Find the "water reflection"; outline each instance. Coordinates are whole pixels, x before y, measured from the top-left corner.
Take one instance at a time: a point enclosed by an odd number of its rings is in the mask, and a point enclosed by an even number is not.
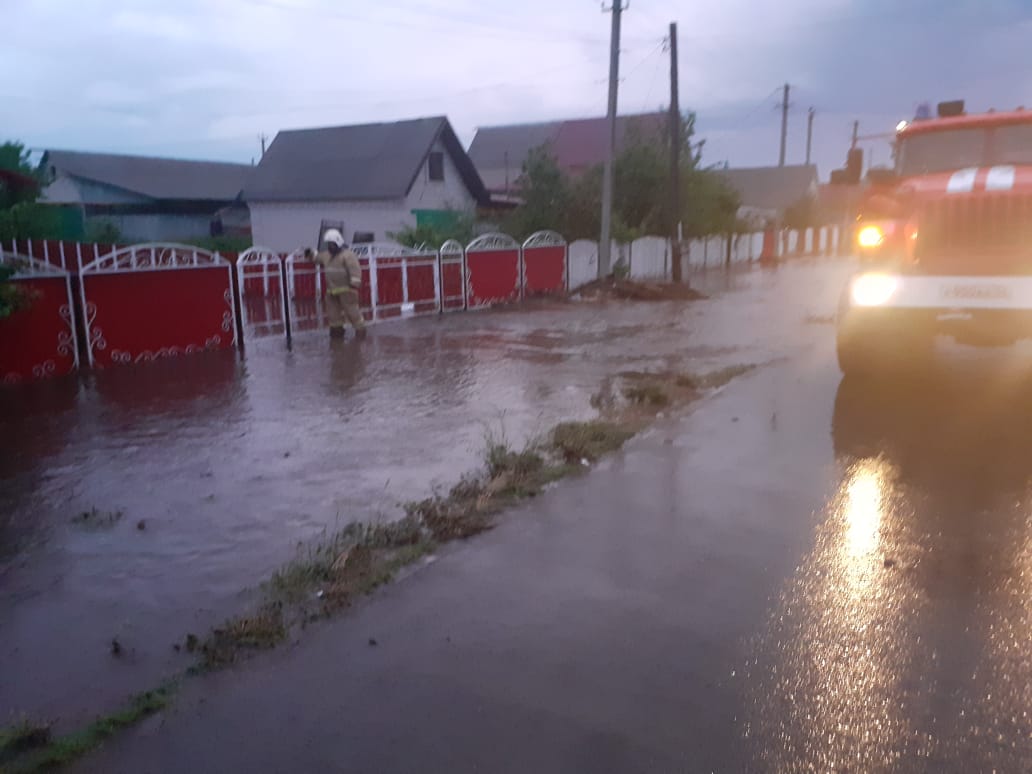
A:
[[[1005,770],[1025,768],[1019,757],[1028,755],[1032,726],[1026,709],[1032,699],[1032,616],[1026,612],[1032,589],[1032,505],[1027,494],[1032,471],[1032,388],[1026,375],[1011,370],[945,377],[920,384],[873,384],[844,380],[837,392],[831,434],[843,477],[817,528],[814,546],[787,587],[757,651],[750,731],[766,769],[778,771],[868,771],[948,768],[969,759]]]

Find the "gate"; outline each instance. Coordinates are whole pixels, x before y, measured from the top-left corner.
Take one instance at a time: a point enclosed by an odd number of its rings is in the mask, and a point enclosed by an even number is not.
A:
[[[231,264],[218,254],[184,245],[172,244],[142,244],[115,250],[82,267],[80,281],[89,363],[99,367],[151,360],[212,349],[233,348],[237,339]]]
[[[253,247],[240,254],[236,264],[242,319],[245,336],[257,337],[287,335],[286,311],[283,302],[283,273],[280,255],[268,248]]]
[[[291,329],[293,334],[317,329],[326,325],[324,310],[324,285],[320,267],[313,261],[306,259],[301,251],[296,251],[287,256],[284,262]]]
[[[521,254],[520,243],[506,234],[492,233],[475,238],[466,248],[466,309],[484,308],[499,303],[509,303],[519,300],[521,293]]]
[[[554,231],[540,231],[531,235],[523,244],[523,259],[522,282],[524,297],[563,294],[568,288],[567,253],[567,244],[564,238]]]
[[[459,311],[465,309],[465,282],[464,249],[460,242],[451,238],[443,244],[439,251],[441,306],[442,312]]]
[[[438,254],[434,251],[416,251],[396,244],[380,243],[367,243],[352,247],[363,266],[363,289],[361,301],[362,306],[369,309],[373,321],[424,314],[440,312],[440,278],[437,266]]]
[[[53,376],[65,375],[75,370],[79,364],[74,310],[70,274],[51,264],[22,255],[5,254],[0,250],[0,265],[14,270],[11,280],[14,287],[26,295],[26,305],[0,320],[0,382],[10,384]]]

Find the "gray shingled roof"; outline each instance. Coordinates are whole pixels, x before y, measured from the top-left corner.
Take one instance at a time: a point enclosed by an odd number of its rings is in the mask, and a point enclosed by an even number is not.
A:
[[[126,155],[54,150],[47,150],[41,163],[53,167],[61,173],[119,188],[159,200],[186,200],[231,201],[237,198],[255,169],[251,165],[219,162],[197,161]]]
[[[781,167],[732,168],[716,171],[739,194],[741,205],[745,207],[782,212],[805,196],[817,193],[818,172],[815,165],[798,165]]]
[[[472,195],[479,201],[486,201],[487,196],[481,180],[445,116],[396,122],[285,131],[279,132],[259,164],[253,178],[246,188],[244,195],[247,201],[366,200],[398,199],[407,195],[435,142],[440,139],[448,151]]]

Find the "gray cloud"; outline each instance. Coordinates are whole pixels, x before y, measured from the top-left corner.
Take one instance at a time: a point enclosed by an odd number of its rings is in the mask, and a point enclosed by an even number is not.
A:
[[[186,0],[175,5],[153,0],[101,0],[87,5],[9,0],[5,9],[8,43],[0,52],[0,95],[5,105],[4,132],[35,147],[62,147],[248,160],[258,151],[257,135],[288,128],[446,113],[467,142],[479,125],[604,113],[609,19],[594,0],[527,0],[518,6],[494,0],[383,0],[377,4],[329,0]],[[1026,47],[1032,28],[1031,2],[1012,0],[637,0],[625,16],[620,104],[623,113],[655,109],[667,102],[667,59],[660,43],[670,19],[679,20],[683,105],[697,111],[708,160],[743,165],[776,162],[779,120],[772,91],[786,80],[794,85],[789,159],[802,161],[807,106],[818,109],[816,155],[823,174],[843,160],[852,119],[860,118],[865,132],[887,131],[919,101],[961,96],[977,108],[1030,103]]]

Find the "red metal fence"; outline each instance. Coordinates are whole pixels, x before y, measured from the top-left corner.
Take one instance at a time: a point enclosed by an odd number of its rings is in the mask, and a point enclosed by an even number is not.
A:
[[[522,284],[524,297],[562,294],[568,289],[567,244],[562,236],[552,231],[541,231],[532,235],[524,242],[522,250],[523,260]]]
[[[17,381],[67,373],[77,367],[76,326],[90,364],[101,367],[232,346],[239,340],[236,322],[239,314],[243,337],[284,336],[325,327],[323,269],[299,254],[286,255],[257,246],[239,255],[222,255],[182,245],[140,245],[121,247],[66,242],[21,240],[0,246],[0,260],[20,260],[25,268],[14,280],[35,295],[32,307],[0,322],[0,381]],[[354,246],[364,273],[359,303],[368,322],[377,322],[405,316],[481,308],[526,298],[565,293],[571,280],[568,244],[559,233],[545,231],[534,234],[521,245],[504,233],[480,236],[465,247],[452,239],[436,251],[416,251],[395,245],[375,244]],[[820,228],[791,235],[773,230],[764,235],[764,259],[781,255],[789,245],[806,254],[841,252],[847,240],[838,239],[838,228]]]
[[[4,254],[2,264],[15,269],[12,280],[16,288],[27,296],[28,303],[8,317],[0,320],[0,382],[10,384],[41,378],[68,374],[78,367],[74,306],[69,273],[47,263],[22,255]]]
[[[139,245],[116,250],[82,267],[79,278],[85,321],[86,348],[90,364],[98,367],[140,362],[210,349],[223,349],[236,345],[237,337],[231,264],[219,255],[184,245]]]
[[[512,303],[521,297],[521,245],[508,235],[492,233],[474,239],[466,248],[466,309],[484,308],[501,303]]]

